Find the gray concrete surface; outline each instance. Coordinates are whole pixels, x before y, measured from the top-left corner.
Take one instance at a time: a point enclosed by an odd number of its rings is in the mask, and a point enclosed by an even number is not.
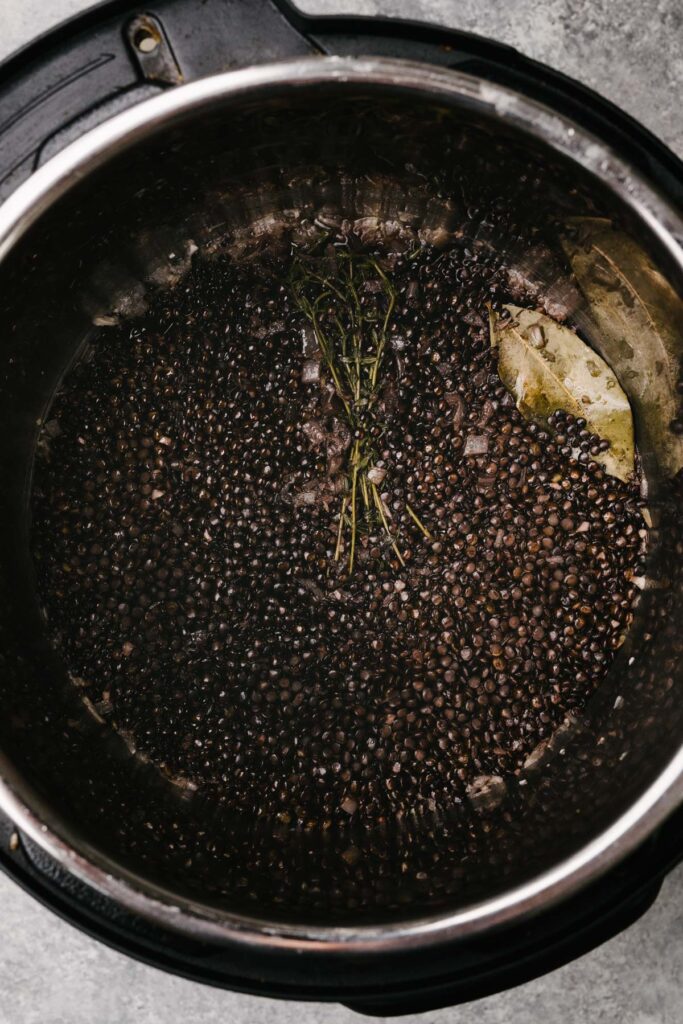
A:
[[[163,974],[104,948],[54,917],[0,875],[0,1024],[260,1024],[347,1024],[361,1019],[340,1007],[272,1002],[213,990]],[[683,85],[683,10],[679,0],[304,0],[302,9],[319,12],[379,13],[437,21],[492,36],[583,81],[624,107],[683,155],[683,117],[680,110]],[[519,988],[467,1006],[403,1019],[409,1024],[627,1024],[679,1024],[683,1019],[683,871],[682,867],[667,880],[656,906],[630,930],[575,963]],[[0,0],[0,59],[88,4],[88,0]]]

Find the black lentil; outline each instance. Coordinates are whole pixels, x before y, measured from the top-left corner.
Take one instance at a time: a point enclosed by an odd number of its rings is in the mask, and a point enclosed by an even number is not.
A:
[[[612,480],[592,458],[606,445],[580,421],[558,411],[546,431],[524,420],[499,380],[483,314],[489,301],[497,308],[510,299],[494,256],[453,250],[387,257],[398,299],[391,325],[392,353],[384,368],[383,417],[376,438],[380,487],[406,565],[400,564],[381,530],[361,534],[354,572],[334,560],[341,458],[349,443],[324,372],[312,373],[309,328],[286,290],[288,260],[196,256],[181,286],[152,295],[148,313],[137,321],[100,330],[54,400],[35,464],[33,545],[40,593],[55,643],[87,696],[138,751],[174,778],[220,791],[224,801],[241,812],[310,828],[353,819],[376,825],[413,812],[447,810],[458,795],[496,792],[476,780],[517,774],[531,754],[571,713],[579,713],[606,674],[630,626],[645,538],[637,484]],[[424,537],[406,510],[409,504],[431,533]]]

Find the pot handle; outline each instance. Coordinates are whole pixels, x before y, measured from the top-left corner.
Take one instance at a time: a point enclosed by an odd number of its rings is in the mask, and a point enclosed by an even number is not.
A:
[[[60,26],[0,65],[0,201],[5,198],[45,160],[92,127],[161,90],[208,75],[253,64],[313,54],[390,56],[433,63],[497,81],[562,111],[624,153],[644,173],[683,204],[683,164],[662,143],[616,107],[587,88],[499,43],[474,35],[414,21],[380,17],[305,15],[285,0],[206,0],[199,6],[192,0],[156,0],[153,15],[128,0],[110,0]]]
[[[298,30],[294,10],[273,0],[213,0],[156,0],[153,14],[146,12],[144,3],[112,0],[73,18],[0,64],[0,201],[4,200],[47,159],[96,125],[167,88],[213,74],[253,64],[319,53],[321,49]]]

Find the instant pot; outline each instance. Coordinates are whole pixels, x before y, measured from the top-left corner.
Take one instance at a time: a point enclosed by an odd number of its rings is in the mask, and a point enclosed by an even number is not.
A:
[[[420,1011],[483,997],[562,965],[626,928],[653,903],[664,876],[683,856],[683,702],[681,698],[681,466],[679,422],[683,276],[683,166],[666,147],[621,111],[575,82],[499,44],[465,34],[392,19],[302,16],[282,0],[161,0],[149,9],[106,3],[39,40],[0,67],[0,234],[2,534],[0,538],[0,860],[5,871],[54,911],[101,940],[155,966],[220,987],[277,997],[340,1001],[361,1012],[388,1015]],[[460,230],[463,198],[449,189],[449,169],[457,159],[475,159],[482,147],[496,150],[503,165],[533,167],[525,202],[534,203],[534,189],[551,188],[569,256],[566,268],[544,268],[542,254],[511,252],[519,272],[570,302],[576,322],[605,324],[605,309],[638,309],[643,323],[637,348],[613,338],[608,357],[633,405],[656,552],[642,581],[641,617],[582,719],[568,719],[514,782],[511,804],[482,806],[475,851],[457,883],[423,899],[424,888],[390,877],[391,898],[374,903],[356,876],[345,875],[346,904],[302,899],[276,906],[262,867],[256,904],[213,890],[224,823],[207,795],[171,786],[85,706],[45,637],[30,564],[27,503],[38,423],[91,327],[144,308],[145,286],[179,276],[192,252],[229,233],[237,246],[267,249],[297,222],[349,218],[381,234],[392,223],[410,227],[420,241],[443,245]],[[324,890],[336,870],[322,838],[305,834],[293,844],[306,891]],[[449,828],[435,821],[414,823],[413,841],[439,854]],[[244,857],[244,874],[257,873],[245,836],[231,835]]]

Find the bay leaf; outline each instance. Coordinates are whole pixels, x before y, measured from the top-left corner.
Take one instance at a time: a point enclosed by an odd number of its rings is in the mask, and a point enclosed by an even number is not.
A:
[[[586,303],[573,312],[575,322],[617,374],[632,405],[638,429],[638,443],[646,470],[655,469],[666,477],[675,475],[683,466],[683,438],[669,431],[669,424],[679,413],[677,386],[683,349],[683,302],[649,258],[631,238],[615,228],[608,219],[586,217],[569,220],[575,234],[563,238],[563,245]]]
[[[633,473],[635,456],[632,413],[627,396],[607,363],[572,330],[534,310],[509,305],[505,307],[512,319],[504,321],[492,314],[490,319],[491,343],[498,351],[498,369],[501,380],[514,397],[522,415],[548,429],[548,419],[554,411],[561,410],[586,420],[588,431],[610,442],[610,448],[594,457],[610,475],[626,482]]]

